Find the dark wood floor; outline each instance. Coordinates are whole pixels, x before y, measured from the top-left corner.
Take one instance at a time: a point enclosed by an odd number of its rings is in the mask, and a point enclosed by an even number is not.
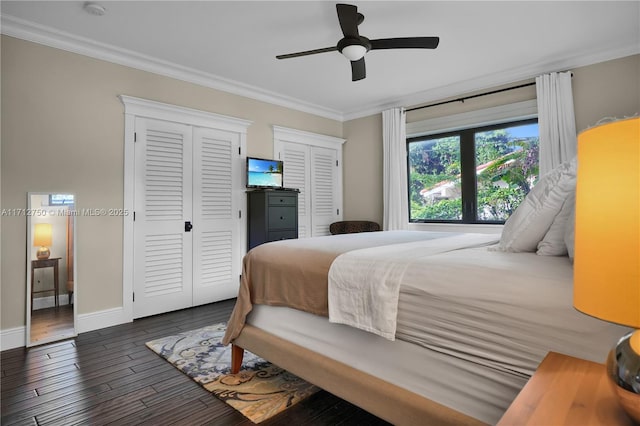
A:
[[[146,347],[144,342],[227,320],[235,301],[231,300],[137,320],[131,323],[80,334],[76,339],[26,349],[21,348],[0,352],[1,372],[1,425],[69,425],[73,424],[102,425],[108,424],[119,425],[145,424],[150,425],[249,425],[253,424],[239,413],[213,396],[203,388]],[[284,412],[261,424],[266,426],[275,425],[382,425],[388,423],[326,392],[321,391]]]

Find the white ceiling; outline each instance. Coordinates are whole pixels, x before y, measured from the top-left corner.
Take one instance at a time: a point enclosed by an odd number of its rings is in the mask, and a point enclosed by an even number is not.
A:
[[[372,39],[413,36],[440,36],[440,46],[434,50],[380,50],[366,54],[367,79],[352,83],[349,61],[337,52],[284,60],[276,60],[275,55],[336,45],[342,36],[333,1],[101,1],[107,12],[102,16],[93,16],[84,11],[82,1],[1,1],[2,33],[131,66],[340,120],[372,114],[395,105],[410,106],[533,77],[543,72],[556,71],[640,53],[640,1],[500,1],[496,2],[476,1],[351,1],[366,18],[359,28],[360,34]]]

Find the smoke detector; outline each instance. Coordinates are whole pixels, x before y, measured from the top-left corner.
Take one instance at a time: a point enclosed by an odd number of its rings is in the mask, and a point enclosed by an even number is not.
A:
[[[103,16],[106,12],[106,11],[105,7],[97,3],[93,2],[86,2],[83,7],[86,12],[92,15],[99,16]]]

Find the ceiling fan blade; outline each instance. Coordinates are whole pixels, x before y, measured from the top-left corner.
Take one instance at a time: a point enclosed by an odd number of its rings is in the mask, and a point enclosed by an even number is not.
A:
[[[357,12],[357,7],[353,5],[343,4],[336,4],[336,8],[339,21],[342,31],[345,37],[350,38],[359,38],[358,25],[363,19],[362,15]]]
[[[328,47],[324,48],[305,51],[298,52],[294,53],[279,55],[276,56],[277,59],[285,59],[297,57],[310,55],[328,52],[337,51],[337,47],[335,46],[331,46],[333,47]]]
[[[364,58],[362,58],[357,61],[351,61],[352,75],[352,81],[356,81],[364,79],[366,77],[366,73],[365,62]]]
[[[393,38],[370,40],[372,50],[382,49],[418,48],[434,49],[439,45],[439,37],[406,37],[404,38]]]

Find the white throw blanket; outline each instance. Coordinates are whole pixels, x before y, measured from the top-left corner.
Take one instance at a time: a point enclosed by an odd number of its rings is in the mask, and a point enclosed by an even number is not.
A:
[[[410,266],[436,254],[472,247],[484,246],[498,242],[500,235],[484,234],[455,234],[449,237],[356,250],[339,255],[332,263],[328,279],[329,322],[344,324],[376,334],[395,341],[399,293],[405,271]]]

